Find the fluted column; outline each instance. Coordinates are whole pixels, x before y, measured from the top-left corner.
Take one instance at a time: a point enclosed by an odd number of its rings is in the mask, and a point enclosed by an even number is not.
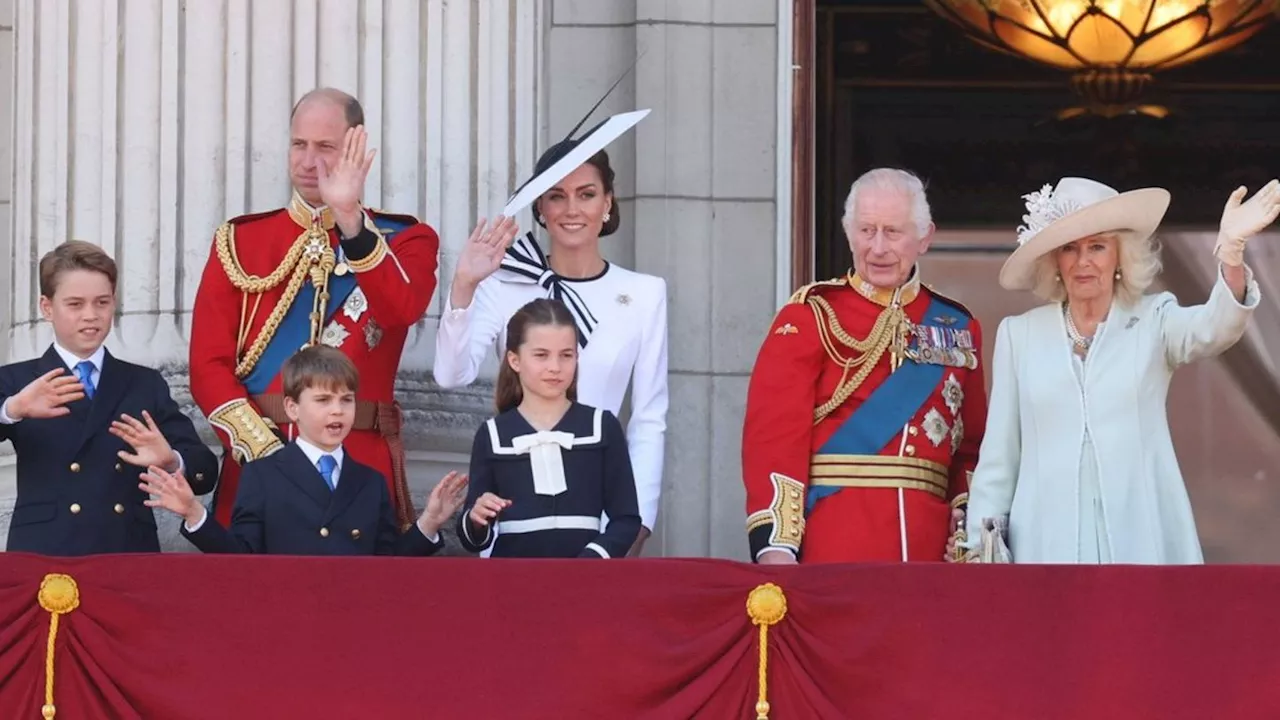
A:
[[[36,308],[37,276],[33,261],[66,238],[88,239],[105,247],[121,265],[120,314],[108,347],[136,363],[185,367],[192,305],[215,227],[227,217],[283,206],[289,193],[287,164],[289,112],[299,95],[319,85],[333,85],[361,98],[377,159],[367,187],[367,204],[418,216],[441,232],[443,283],[476,218],[499,210],[514,181],[532,166],[538,123],[537,91],[543,0],[485,0],[479,3],[438,0],[271,0],[203,0],[183,4],[162,0],[15,0],[13,235],[10,245],[13,271],[9,358],[31,357],[52,339]],[[409,372],[429,369],[434,323],[427,319],[409,341],[403,367]]]

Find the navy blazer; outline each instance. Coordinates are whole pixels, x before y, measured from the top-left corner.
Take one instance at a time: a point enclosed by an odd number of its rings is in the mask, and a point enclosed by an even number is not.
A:
[[[144,469],[126,464],[116,454],[122,450],[132,450],[124,441],[109,433],[110,424],[124,413],[141,420],[143,410],[148,411],[169,443],[184,459],[186,477],[197,495],[212,491],[218,476],[218,459],[201,440],[191,420],[181,412],[162,376],[156,370],[122,361],[106,351],[94,399],[84,398],[68,405],[71,414],[49,419],[23,419],[13,424],[0,424],[0,441],[11,440],[17,455],[17,497],[8,536],[7,550],[67,556],[99,553],[160,552],[154,512],[143,504],[148,495],[137,487]],[[0,404],[48,371],[61,367],[71,373],[52,346],[41,357],[0,367]]]
[[[439,536],[435,544],[423,535],[415,522],[404,534],[398,532],[386,480],[381,473],[352,459],[350,453],[344,453],[337,488],[332,490],[295,442],[275,453],[243,465],[229,529],[221,527],[210,514],[196,531],[188,532],[184,523],[180,532],[204,553],[259,553],[283,555],[432,555],[444,546]]]

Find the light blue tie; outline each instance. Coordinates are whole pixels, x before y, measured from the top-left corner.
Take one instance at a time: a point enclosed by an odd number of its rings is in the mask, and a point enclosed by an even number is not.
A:
[[[86,360],[78,363],[75,368],[76,374],[84,389],[87,398],[92,399],[96,392],[96,387],[92,380],[92,375],[94,368],[94,364]]]
[[[319,458],[317,465],[319,471],[331,491],[336,487],[333,476],[334,472],[337,467],[337,463],[333,456],[326,454]]]

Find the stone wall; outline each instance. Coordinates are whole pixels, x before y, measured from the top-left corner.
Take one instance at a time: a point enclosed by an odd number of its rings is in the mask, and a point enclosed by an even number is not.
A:
[[[18,178],[11,220],[6,156],[0,220],[0,262],[16,264],[6,316],[11,358],[31,357],[50,341],[49,329],[36,320],[31,260],[71,236],[107,246],[122,266],[121,317],[108,347],[126,359],[168,368],[176,393],[186,396],[185,361],[191,305],[214,227],[225,217],[280,206],[286,198],[288,109],[299,94],[318,84],[336,85],[361,97],[379,156],[369,187],[369,204],[418,215],[441,232],[441,292],[446,290],[455,259],[477,217],[494,215],[546,146],[563,136],[642,51],[645,56],[596,116],[641,107],[654,111],[636,130],[611,147],[624,223],[603,248],[609,260],[666,278],[669,286],[671,396],[663,506],[648,555],[746,557],[740,465],[740,436],[747,375],[779,296],[777,154],[778,9],[780,0],[401,0],[369,4],[340,0],[211,0],[178,4],[162,0],[0,0],[0,54],[17,41],[16,64],[0,66],[0,94],[15,80],[14,134],[0,136],[0,149],[16,148],[12,174]],[[420,499],[446,469],[464,466],[472,433],[489,410],[490,386],[442,392],[429,379],[439,297],[407,345],[398,393],[408,412],[411,486]],[[12,499],[12,468],[0,467],[0,534]],[[184,548],[168,525],[166,548]]]

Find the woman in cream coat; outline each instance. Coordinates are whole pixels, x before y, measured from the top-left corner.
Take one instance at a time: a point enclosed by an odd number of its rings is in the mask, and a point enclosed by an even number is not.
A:
[[[1183,364],[1219,354],[1239,340],[1259,299],[1258,289],[1243,261],[1244,243],[1280,214],[1280,183],[1274,180],[1245,203],[1243,186],[1227,200],[1214,253],[1221,267],[1206,304],[1182,308],[1171,293],[1144,294],[1161,267],[1153,236],[1169,204],[1169,192],[1152,188],[1123,193],[1088,179],[1066,178],[1027,196],[1027,210],[1016,248],[1000,272],[1001,286],[1013,290],[1032,290],[1051,303],[1002,321],[996,336],[988,423],[970,490],[965,547],[978,554],[987,528],[987,544],[999,546],[989,528],[1007,523],[1007,541],[1014,563],[1060,563],[1202,564],[1203,559],[1191,506],[1176,459],[1166,415],[1167,393],[1173,371]]]

